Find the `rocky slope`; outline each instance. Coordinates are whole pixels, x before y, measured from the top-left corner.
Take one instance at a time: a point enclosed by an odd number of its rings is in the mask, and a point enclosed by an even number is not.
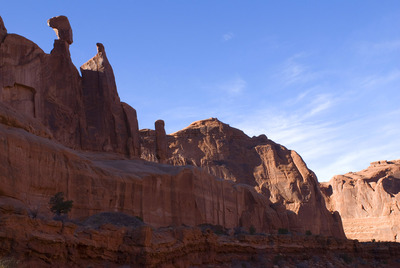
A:
[[[373,162],[367,169],[357,172],[351,172],[344,175],[339,175],[332,178],[329,182],[321,184],[328,208],[332,211],[338,211],[341,215],[345,232],[347,237],[353,239],[357,239],[361,241],[391,241],[400,242],[400,160],[394,160],[392,161],[383,161]]]

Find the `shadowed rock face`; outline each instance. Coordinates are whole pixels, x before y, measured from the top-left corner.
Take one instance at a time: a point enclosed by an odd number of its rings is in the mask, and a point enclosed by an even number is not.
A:
[[[4,23],[0,15],[0,43],[2,42],[5,37],[7,33],[7,29],[5,28]]]
[[[128,117],[125,116],[123,107],[120,101],[117,91],[114,74],[111,66],[107,58],[104,47],[101,43],[97,43],[97,47],[98,53],[90,60],[81,66],[82,78],[83,100],[83,104],[85,108],[85,114],[87,125],[87,133],[83,137],[82,148],[86,150],[94,150],[123,153],[131,152],[132,144],[127,144],[130,135],[137,136],[138,131],[133,128],[127,128],[131,123],[126,121]],[[136,130],[136,134],[131,132]],[[133,117],[128,119],[134,120]]]
[[[264,135],[257,137],[250,138],[241,131],[221,122],[214,118],[195,122],[186,128],[168,136],[168,163],[175,165],[191,165],[203,168],[212,175],[230,181],[251,186],[264,197],[276,208],[284,212],[284,227],[303,234],[306,230],[310,230],[314,233],[323,233],[332,232],[336,235],[343,235],[340,225],[340,217],[336,214],[332,214],[326,209],[324,200],[322,197],[316,177],[313,172],[308,169],[306,165],[297,153],[271,141]],[[141,132],[142,136],[142,157],[151,161],[155,159],[154,143],[157,141],[151,131],[146,130]]]
[[[348,238],[357,239],[361,241],[370,241],[374,239],[377,241],[400,241],[400,160],[382,161],[373,162],[367,169],[357,172],[351,172],[344,175],[338,175],[332,178],[329,182],[321,184],[328,207],[331,211],[338,211],[342,217],[344,229]]]
[[[0,100],[16,111],[38,120],[50,130],[57,141],[71,148],[98,151],[111,151],[137,158],[140,154],[138,142],[139,137],[136,114],[127,104],[123,106],[119,99],[115,83],[113,71],[107,59],[103,44],[98,44],[98,54],[82,66],[82,78],[71,60],[69,46],[72,42],[72,31],[67,18],[62,16],[49,19],[49,25],[58,31],[59,39],[54,41],[54,47],[50,54],[46,54],[34,43],[18,35],[8,33],[1,44],[0,51]],[[0,27],[0,34],[5,28],[1,20]]]

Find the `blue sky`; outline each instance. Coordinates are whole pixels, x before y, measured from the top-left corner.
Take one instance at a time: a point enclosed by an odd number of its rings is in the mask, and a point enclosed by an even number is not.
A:
[[[9,32],[22,35],[37,43],[46,53],[51,51],[56,34],[45,24],[48,18],[59,15],[67,15],[73,28],[74,42],[70,49],[74,63],[78,67],[96,54],[96,42],[103,43],[115,73],[120,99],[138,110],[139,128],[153,128],[156,119],[164,119],[168,133],[174,132],[197,120],[216,117],[251,136],[265,134],[272,140],[298,152],[321,181],[328,181],[333,175],[364,169],[374,160],[400,159],[400,1],[165,1],[69,1],[59,4],[54,1],[0,1],[0,13]]]

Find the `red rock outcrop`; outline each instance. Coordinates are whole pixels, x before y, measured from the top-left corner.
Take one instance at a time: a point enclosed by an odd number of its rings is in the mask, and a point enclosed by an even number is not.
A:
[[[250,138],[241,131],[221,122],[214,118],[195,122],[186,128],[168,136],[168,163],[175,165],[191,165],[203,168],[211,174],[229,181],[251,186],[264,196],[278,211],[282,210],[284,228],[288,228],[293,231],[303,233],[308,229],[315,233],[331,233],[337,236],[345,236],[341,227],[340,216],[336,213],[330,213],[326,208],[325,203],[320,191],[317,179],[314,173],[308,169],[305,163],[297,153],[271,141],[264,135],[257,137]],[[149,130],[141,132],[143,151],[142,157],[150,161],[155,159],[155,135]]]
[[[5,28],[4,23],[0,15],[0,43],[2,42],[5,37],[7,33],[7,29]]]
[[[84,249],[102,260],[115,261],[114,257],[128,245],[139,242],[139,247],[128,248],[124,258],[135,254],[150,245],[148,240],[150,227],[137,237],[123,234],[122,229],[107,233],[92,231],[79,233],[73,225],[67,226],[47,220],[51,217],[48,205],[49,198],[58,192],[63,192],[66,198],[75,202],[70,215],[76,221],[104,211],[120,212],[141,217],[146,224],[156,227],[185,225],[192,227],[203,224],[219,225],[232,230],[239,227],[245,230],[276,234],[279,228],[288,228],[292,233],[304,235],[306,229],[315,234],[344,238],[340,217],[326,209],[315,175],[307,167],[298,154],[262,136],[250,138],[242,132],[214,119],[195,122],[187,128],[171,135],[166,135],[163,120],[156,121],[155,130],[144,130],[139,134],[136,111],[127,104],[121,103],[117,91],[112,68],[107,58],[103,45],[97,43],[98,53],[81,67],[82,77],[70,59],[69,46],[72,42],[72,30],[66,17],[57,17],[49,20],[49,25],[55,28],[59,38],[50,54],[46,54],[34,43],[20,36],[8,33],[0,22],[0,32],[4,37],[0,45],[0,214],[9,214],[10,224],[2,220],[5,233],[1,233],[0,251],[11,252],[20,248],[24,254],[47,256],[46,262],[53,263],[53,259],[75,261],[67,258],[81,258],[80,249]],[[146,256],[146,260],[160,248],[165,250],[160,258],[168,258],[168,237]],[[208,235],[202,236],[193,230],[193,237],[209,246]],[[10,226],[20,219],[25,232],[18,233]],[[139,155],[159,164],[139,159]],[[27,219],[27,213],[32,216],[42,220]],[[115,243],[123,244],[122,248],[116,249]],[[103,242],[118,238],[110,244]],[[236,246],[233,241],[228,248]],[[178,242],[185,238],[179,235]]]
[[[73,42],[72,28],[71,27],[68,18],[64,16],[59,16],[51,18],[47,21],[48,25],[49,26],[53,28],[56,33],[60,41],[61,40],[65,41],[69,44],[72,44]]]
[[[62,15],[49,20],[49,25],[55,29],[60,39],[54,41],[54,47],[50,54],[44,53],[37,45],[23,37],[13,34],[7,34],[3,23],[0,24],[0,34],[5,37],[0,47],[0,100],[18,112],[37,119],[49,129],[56,140],[71,148],[98,151],[108,151],[115,152],[136,157],[140,157],[139,140],[136,112],[128,105],[120,102],[116,88],[113,71],[106,56],[103,45],[98,44],[98,54],[82,66],[82,78],[70,58],[69,46],[72,42],[72,31],[67,18]]]
[[[135,129],[135,122],[128,128],[129,124],[126,117],[127,105],[125,103],[125,114],[117,92],[113,70],[107,58],[103,44],[97,43],[97,47],[98,53],[90,60],[81,66],[83,90],[83,104],[85,108],[85,112],[87,125],[87,136],[83,136],[82,149],[89,150],[124,153],[133,152],[132,147],[133,143],[127,144],[129,137],[137,135],[138,131],[132,133]],[[133,117],[135,113],[131,112],[129,117]]]
[[[353,239],[357,239],[361,241],[391,241],[400,242],[400,160],[384,161],[373,162],[367,169],[357,172],[351,172],[344,175],[338,175],[333,177],[329,182],[321,184],[328,208],[332,211],[338,211],[342,217],[344,229],[347,237]]]
[[[11,124],[14,120],[0,123],[0,183],[1,195],[22,202],[31,208],[38,208],[39,215],[50,216],[47,204],[50,197],[57,192],[65,192],[66,198],[74,201],[71,217],[81,219],[101,211],[118,211],[140,216],[147,223],[156,227],[182,224],[190,226],[206,223],[232,228],[240,226],[247,228],[254,226],[256,230],[271,233],[285,226],[291,214],[282,207],[273,205],[266,197],[245,184],[240,185],[226,180],[220,180],[200,169],[188,166],[177,167],[138,160],[130,160],[114,154],[100,153],[84,153],[72,150],[51,140],[34,135],[38,130],[29,132]],[[324,235],[338,235],[335,229],[323,229],[312,224],[301,226]]]
[[[165,130],[165,124],[163,120],[157,120],[155,123],[155,133],[156,153],[156,157],[160,163],[165,163],[167,159],[167,138]]]

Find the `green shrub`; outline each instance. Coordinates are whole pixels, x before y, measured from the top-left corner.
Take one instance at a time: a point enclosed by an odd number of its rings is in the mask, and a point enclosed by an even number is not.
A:
[[[284,228],[279,228],[278,230],[278,234],[288,234],[289,233],[288,229]]]
[[[252,236],[253,235],[256,233],[256,229],[252,224],[249,228],[249,232]]]
[[[304,233],[308,236],[311,236],[312,234],[313,233],[309,230],[308,230]]]
[[[67,214],[71,209],[73,205],[73,201],[71,200],[64,201],[64,193],[62,192],[58,192],[52,197],[50,199],[49,203],[51,207],[50,208],[51,211],[58,216],[59,216],[62,214]]]

